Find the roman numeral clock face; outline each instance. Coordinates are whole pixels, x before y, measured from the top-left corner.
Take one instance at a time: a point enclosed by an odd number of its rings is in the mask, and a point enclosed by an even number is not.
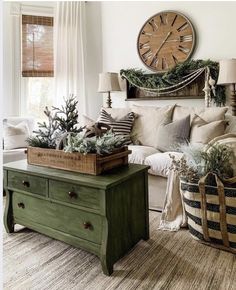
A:
[[[143,26],[139,34],[137,43],[139,56],[145,65],[150,69],[154,71],[159,71],[161,72],[166,71],[172,68],[177,64],[186,61],[191,55],[193,51],[195,43],[195,35],[193,27],[189,20],[183,15],[173,11],[166,11],[157,14],[150,18]]]

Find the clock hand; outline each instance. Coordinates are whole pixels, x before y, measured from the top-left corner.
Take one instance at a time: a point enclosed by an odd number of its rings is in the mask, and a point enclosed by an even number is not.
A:
[[[158,53],[164,44],[167,40],[171,34],[173,32],[169,31],[165,38],[162,42],[161,44],[157,50],[154,56],[157,56]]]
[[[181,36],[177,39],[168,40],[165,42],[191,42],[192,40],[192,36],[190,35],[184,35],[182,36]]]
[[[179,42],[181,40],[177,39],[171,39],[173,40],[168,40],[166,41],[167,43],[172,42]]]

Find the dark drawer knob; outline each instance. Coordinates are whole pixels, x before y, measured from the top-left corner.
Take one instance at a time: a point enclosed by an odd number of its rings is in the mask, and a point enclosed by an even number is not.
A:
[[[92,226],[90,222],[85,222],[83,223],[84,229],[90,229]]]
[[[18,207],[24,209],[25,207],[24,203],[20,202],[19,204],[18,202]]]
[[[28,181],[24,181],[24,179],[22,182],[23,186],[28,187],[30,187],[30,183]]]
[[[69,191],[68,194],[70,198],[77,198],[77,193],[73,192],[74,191]]]

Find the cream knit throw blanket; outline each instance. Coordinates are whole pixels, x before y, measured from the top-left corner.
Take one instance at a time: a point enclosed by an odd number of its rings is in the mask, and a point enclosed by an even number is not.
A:
[[[176,231],[180,229],[180,227],[185,227],[187,224],[187,220],[184,208],[183,200],[180,189],[180,183],[178,173],[170,169],[167,181],[166,195],[162,213],[160,223],[159,229],[172,231]],[[232,148],[234,155],[231,162],[233,166],[234,172],[235,177],[236,175],[236,134],[229,133],[224,135],[217,137],[210,142],[211,146],[216,143],[226,145]]]

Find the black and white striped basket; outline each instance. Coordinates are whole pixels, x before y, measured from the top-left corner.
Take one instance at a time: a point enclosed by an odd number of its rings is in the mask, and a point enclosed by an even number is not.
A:
[[[215,247],[230,251],[236,254],[236,187],[225,187],[219,178],[214,173],[213,175],[216,181],[216,186],[210,186],[205,184],[209,174],[199,180],[198,184],[189,183],[181,181],[180,187],[184,202],[186,214],[187,215],[189,231],[195,238]]]

